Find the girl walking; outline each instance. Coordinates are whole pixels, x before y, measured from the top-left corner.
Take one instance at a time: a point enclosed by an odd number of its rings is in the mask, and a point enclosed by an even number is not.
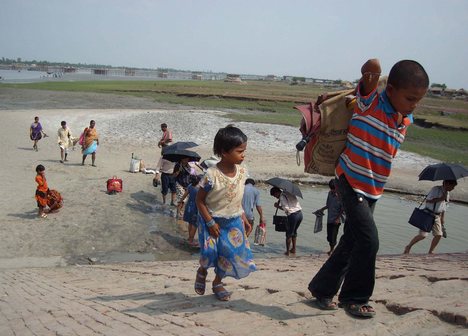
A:
[[[48,216],[45,212],[47,205],[49,190],[47,182],[45,175],[45,167],[40,164],[35,169],[37,174],[35,178],[37,185],[36,193],[35,194],[35,198],[37,202],[38,210],[38,216],[41,218],[45,218]]]
[[[222,278],[229,276],[239,279],[246,277],[251,272],[256,270],[244,225],[249,225],[242,208],[242,201],[247,174],[246,169],[239,165],[243,162],[247,143],[247,136],[239,129],[230,125],[219,130],[215,136],[213,150],[221,159],[215,166],[207,169],[203,178],[196,198],[196,202],[199,212],[198,224],[200,249],[200,266],[197,271],[195,283],[195,292],[202,296],[205,292],[207,269],[214,266],[215,277],[212,283],[212,291],[220,301],[229,301],[231,294],[223,287]]]
[[[196,203],[196,196],[199,189],[199,185],[200,177],[196,175],[190,175],[190,180],[191,184],[188,186],[186,191],[182,197],[178,205],[182,206],[186,197],[188,200],[185,206],[185,212],[184,210],[183,220],[188,223],[188,231],[189,235],[188,240],[188,244],[193,247],[199,247],[198,243],[194,241],[195,234],[197,230],[198,210]]]

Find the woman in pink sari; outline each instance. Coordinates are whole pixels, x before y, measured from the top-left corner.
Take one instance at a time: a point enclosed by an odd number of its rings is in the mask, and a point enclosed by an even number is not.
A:
[[[95,162],[96,153],[97,147],[99,144],[98,134],[95,128],[95,121],[91,119],[89,127],[85,128],[83,132],[83,136],[82,153],[83,154],[82,161],[82,165],[84,165],[85,160],[87,156],[87,155],[92,154],[92,166],[96,167]]]

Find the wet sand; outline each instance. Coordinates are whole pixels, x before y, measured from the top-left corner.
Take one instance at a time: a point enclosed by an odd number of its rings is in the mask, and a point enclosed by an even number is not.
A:
[[[234,293],[229,303],[218,302],[211,293],[209,282],[206,295],[198,296],[192,291],[197,253],[181,244],[186,227],[173,218],[173,209],[161,205],[160,189],[151,185],[152,175],[128,172],[131,153],[135,153],[151,166],[158,158],[159,123],[166,122],[173,127],[176,140],[193,140],[202,145],[197,149],[204,158],[210,155],[211,142],[217,129],[227,124],[222,112],[162,106],[149,100],[105,95],[7,90],[0,87],[0,113],[5,126],[0,138],[3,146],[0,170],[5,198],[0,204],[0,327],[0,335],[45,335],[56,334],[79,335],[194,335],[276,335],[466,335],[468,315],[467,254],[380,256],[377,261],[377,281],[372,303],[378,315],[370,321],[351,318],[341,309],[333,313],[318,310],[307,288],[307,284],[326,259],[325,254],[287,258],[257,259],[259,271],[240,281],[226,278],[226,287]],[[329,179],[304,174],[295,163],[295,152],[291,150],[298,139],[297,129],[279,126],[238,123],[250,138],[246,163],[254,178],[263,179],[276,175],[323,183]],[[81,166],[80,150],[72,151],[67,164],[61,164],[55,134],[62,120],[66,120],[77,136],[91,118],[96,120],[101,143],[97,156],[97,167]],[[416,183],[418,173],[430,160],[407,153],[399,153],[389,187],[404,191],[425,193],[432,183]],[[36,217],[34,169],[38,163],[45,165],[49,186],[62,192],[65,200],[63,209],[44,220]],[[39,143],[39,152],[33,152],[27,129],[35,115],[39,116],[49,137]],[[113,175],[123,178],[124,192],[113,196],[105,194],[105,181]],[[467,200],[466,182],[461,182],[454,197]],[[69,266],[76,264],[105,263],[105,265]],[[114,263],[126,260],[142,260],[142,262]],[[147,262],[154,259],[171,261]],[[172,259],[193,259],[178,262]]]
[[[0,87],[0,111],[5,127],[0,136],[3,146],[0,172],[7,198],[0,206],[0,240],[0,258],[5,261],[12,258],[25,265],[50,264],[91,263],[98,259],[103,262],[126,260],[178,259],[193,258],[196,252],[180,244],[185,234],[183,224],[173,219],[160,222],[159,216],[171,217],[173,209],[161,205],[160,189],[152,186],[152,175],[128,173],[130,158],[132,153],[143,159],[148,167],[154,167],[159,157],[159,150],[156,145],[160,135],[159,124],[166,121],[173,130],[175,141],[194,141],[201,145],[195,149],[205,158],[211,155],[212,141],[217,130],[230,122],[221,111],[208,111],[186,107],[164,106],[146,99],[99,94],[4,89]],[[254,179],[261,180],[276,176],[282,176],[307,182],[326,183],[330,178],[305,174],[302,166],[297,165],[294,147],[300,133],[292,127],[246,123],[236,123],[249,137],[247,157],[245,163]],[[73,134],[78,136],[91,119],[95,120],[101,143],[97,153],[97,167],[90,167],[90,156],[82,167],[79,148],[71,152],[67,164],[59,163],[60,155],[55,136],[61,120],[66,120]],[[401,151],[395,160],[394,169],[387,187],[409,192],[424,193],[432,186],[431,182],[416,183],[418,173],[433,160]],[[47,219],[38,219],[35,199],[35,168],[37,164],[45,165],[49,187],[60,191],[64,198],[64,206],[59,213],[50,215]],[[45,132],[51,136],[40,141],[39,152],[34,152],[28,136],[29,126],[35,115],[39,116]],[[124,193],[112,196],[106,194],[106,181],[114,175],[123,179]],[[468,200],[467,183],[462,181],[453,194],[454,199]]]

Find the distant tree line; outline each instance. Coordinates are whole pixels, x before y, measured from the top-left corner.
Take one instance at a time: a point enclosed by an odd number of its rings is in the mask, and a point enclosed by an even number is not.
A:
[[[30,65],[30,66],[34,64],[39,66],[43,65],[48,66],[54,66],[75,67],[107,67],[107,68],[111,67],[110,65],[94,64],[73,63],[65,62],[51,62],[43,60],[22,60],[22,58],[11,59],[9,58],[2,57],[0,60],[0,64],[7,65],[11,65],[20,63],[21,64]]]
[[[15,59],[3,57],[1,57],[0,61],[0,65],[10,65],[21,64],[30,66],[34,65],[39,66],[57,66],[64,67],[87,68],[126,68],[142,70],[154,70],[156,69],[148,68],[141,68],[121,66],[115,67],[110,65],[96,64],[77,63],[61,62],[51,62],[43,60],[24,60],[19,57]],[[155,70],[163,71],[167,72],[170,71],[182,71],[177,69],[169,68],[158,68]],[[189,71],[188,69],[184,71]]]

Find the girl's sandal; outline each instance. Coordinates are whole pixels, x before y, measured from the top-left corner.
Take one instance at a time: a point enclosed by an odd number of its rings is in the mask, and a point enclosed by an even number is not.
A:
[[[222,283],[220,283],[218,284],[213,286],[212,289],[213,292],[218,300],[223,301],[229,301],[229,300],[231,296],[231,292],[226,291],[224,288]]]
[[[204,295],[206,286],[206,281],[207,273],[204,274],[197,270],[195,284],[194,283],[194,288],[195,292],[199,295]]]

